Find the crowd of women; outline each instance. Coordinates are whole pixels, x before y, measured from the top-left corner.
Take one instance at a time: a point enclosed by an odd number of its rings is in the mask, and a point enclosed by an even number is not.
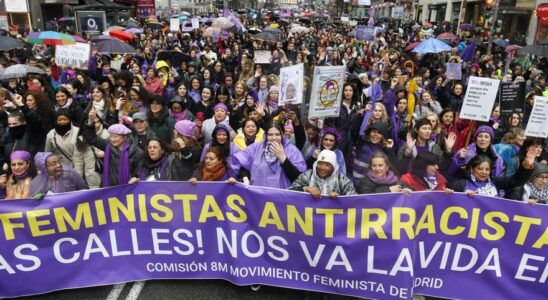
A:
[[[404,50],[407,45],[422,39],[426,31],[419,26],[384,27],[384,31],[367,42],[346,34],[352,29],[340,22],[301,20],[305,31],[293,34],[287,26],[280,26],[280,41],[262,41],[242,32],[230,32],[216,40],[203,35],[206,26],[188,33],[146,28],[144,33],[135,35],[131,42],[138,54],[120,56],[98,53],[93,45],[88,71],[57,66],[48,47],[27,45],[25,49],[6,51],[0,59],[1,67],[21,62],[43,68],[48,75],[30,75],[5,81],[0,91],[0,124],[1,128],[0,157],[3,170],[0,181],[3,199],[40,198],[47,194],[159,180],[178,181],[222,181],[308,192],[314,197],[395,192],[407,194],[418,191],[466,192],[469,196],[480,195],[503,197],[535,204],[548,201],[548,173],[545,139],[525,137],[524,130],[536,95],[542,95],[547,84],[544,71],[548,71],[545,59],[535,60],[525,68],[515,62],[505,65],[506,54],[496,51],[489,56],[480,48],[462,66],[462,81],[449,80],[445,75],[446,62],[462,60],[458,53],[476,37],[474,32],[463,32],[452,53],[418,55]],[[469,76],[486,76],[507,81],[526,81],[527,96],[523,101],[523,112],[502,115],[496,103],[489,122],[477,123],[459,118]],[[347,69],[339,116],[320,120],[306,116],[314,67],[344,65]],[[280,67],[303,63],[306,73],[303,105],[278,105]],[[174,65],[172,60],[156,59],[164,50],[185,53],[185,58]],[[258,50],[271,50],[272,56],[269,64],[254,63],[254,53]],[[244,18],[242,26],[264,28],[273,26],[270,21]],[[411,111],[407,108],[413,99],[415,104]]]

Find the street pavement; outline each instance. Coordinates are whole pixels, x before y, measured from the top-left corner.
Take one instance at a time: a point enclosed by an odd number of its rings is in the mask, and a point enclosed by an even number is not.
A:
[[[120,299],[131,300],[142,299],[140,300],[157,299],[167,300],[172,299],[184,300],[188,299],[197,300],[231,299],[244,300],[253,300],[257,299],[266,300],[287,300],[292,299],[315,300],[347,300],[356,298],[296,290],[279,288],[268,286],[263,286],[257,291],[252,291],[249,286],[237,286],[227,281],[219,280],[155,280],[143,282],[133,282],[111,286],[107,286],[69,290],[60,291],[37,296],[16,298],[27,300],[33,299],[48,300],[72,300],[76,299],[95,300],[116,300]]]

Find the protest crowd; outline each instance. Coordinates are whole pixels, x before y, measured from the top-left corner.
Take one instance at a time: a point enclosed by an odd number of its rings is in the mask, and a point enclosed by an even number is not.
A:
[[[56,65],[55,47],[46,41],[27,38],[31,33],[11,31],[5,34],[21,41],[22,47],[4,50],[0,60],[2,84],[0,91],[0,163],[3,167],[0,179],[1,198],[6,200],[32,198],[41,199],[48,194],[129,184],[141,181],[219,181],[307,192],[317,200],[323,195],[333,198],[344,195],[382,193],[409,193],[434,190],[507,198],[533,205],[546,203],[548,196],[547,144],[545,138],[526,136],[525,129],[532,114],[535,97],[546,95],[548,64],[545,57],[532,57],[488,43],[488,38],[474,28],[368,20],[362,21],[379,29],[363,38],[346,23],[318,14],[314,17],[268,12],[253,17],[229,11],[212,17],[201,17],[198,28],[183,23],[180,31],[171,31],[168,22],[133,21],[132,31],[112,30],[110,35],[90,36],[77,32],[68,32],[92,45],[88,66]],[[467,89],[475,77],[496,79],[504,83],[522,83],[526,94],[514,102],[514,112],[502,111],[500,101],[495,99],[487,121],[474,121],[460,115]],[[319,94],[312,84],[319,67],[345,67],[342,87],[333,82],[324,85],[328,93],[336,93],[337,116],[316,117],[309,113]],[[413,51],[419,44],[433,40],[446,44],[449,49],[440,53]],[[304,78],[280,77],[280,69],[302,64]],[[26,72],[11,76],[10,66],[28,68]],[[278,99],[295,99],[295,93],[302,93],[301,104]],[[450,40],[435,39],[442,34],[451,36]],[[448,74],[448,64],[459,69]],[[107,43],[114,45],[112,50],[103,49]],[[122,42],[126,47],[115,49]]]

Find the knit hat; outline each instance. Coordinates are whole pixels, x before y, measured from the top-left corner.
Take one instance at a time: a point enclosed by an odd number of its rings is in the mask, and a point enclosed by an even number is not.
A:
[[[69,119],[71,119],[71,111],[69,109],[65,108],[61,108],[55,112],[55,119],[56,119],[60,116],[64,116],[68,118]]]
[[[279,88],[276,86],[271,86],[269,90],[269,94],[272,93],[278,93],[279,95]]]
[[[390,138],[389,130],[387,125],[385,122],[379,121],[377,122],[372,123],[366,131],[366,136],[371,130],[375,129],[379,131],[384,137],[386,139]]]
[[[246,100],[248,96],[251,96],[256,104],[257,101],[258,103],[258,96],[256,92],[252,90],[250,92],[249,90],[246,96]]]
[[[223,103],[219,103],[217,104],[213,107],[213,111],[216,111],[218,109],[222,109],[226,111],[228,111],[228,110],[227,106]]]
[[[180,134],[184,136],[191,137],[193,136],[194,130],[196,127],[195,123],[189,120],[181,120],[176,123],[174,127],[176,131]]]
[[[109,134],[127,135],[131,134],[131,130],[129,129],[125,126],[121,124],[114,124],[109,127],[107,131],[108,131]]]
[[[476,131],[473,138],[474,142],[476,140],[478,135],[481,133],[488,133],[490,136],[492,142],[494,139],[494,131],[492,127],[484,125],[485,126],[480,126]]]
[[[319,154],[317,160],[317,162],[325,162],[329,163],[333,166],[334,170],[338,170],[338,166],[336,154],[335,152],[330,150],[324,149]]]

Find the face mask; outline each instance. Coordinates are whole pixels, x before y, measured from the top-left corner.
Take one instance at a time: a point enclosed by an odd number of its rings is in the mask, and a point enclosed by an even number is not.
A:
[[[62,136],[64,136],[71,128],[71,124],[70,122],[64,125],[56,124],[55,125],[54,130],[55,128],[56,133]]]
[[[9,133],[11,138],[14,139],[19,139],[23,137],[26,131],[27,126],[26,125],[20,125],[12,127],[9,127]]]

